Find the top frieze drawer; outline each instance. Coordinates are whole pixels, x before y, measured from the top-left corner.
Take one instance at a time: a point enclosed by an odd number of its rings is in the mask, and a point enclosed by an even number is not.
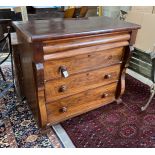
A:
[[[61,52],[74,49],[86,47],[98,45],[101,45],[111,43],[124,41],[128,41],[130,38],[130,34],[127,32],[116,32],[114,33],[102,34],[86,36],[84,37],[79,37],[73,38],[61,39],[57,40],[45,41],[43,43],[43,48],[44,54],[48,54],[57,52]]]

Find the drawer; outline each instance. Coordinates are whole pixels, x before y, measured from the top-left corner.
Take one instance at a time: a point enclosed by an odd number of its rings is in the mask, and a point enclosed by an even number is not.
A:
[[[48,121],[52,123],[56,123],[78,115],[91,110],[102,106],[111,102],[115,100],[115,93],[117,85],[117,83],[113,83],[111,84],[93,89],[67,97],[64,98],[50,103],[46,104],[48,119]]]
[[[101,45],[105,44],[117,42],[122,41],[126,41],[130,39],[130,34],[127,32],[116,32],[114,33],[102,34],[86,36],[84,37],[79,37],[63,39],[46,41],[43,42],[43,50],[45,54],[49,54],[50,53],[66,51],[67,50],[79,48],[93,46],[103,44]]]
[[[72,75],[67,78],[61,78],[45,82],[45,86],[46,102],[50,102],[61,98],[75,94],[90,89],[104,85],[117,81],[119,77],[120,69],[121,65],[114,65],[116,66],[112,66],[91,71],[78,74]]]
[[[88,71],[103,67],[104,67],[120,63],[122,58],[122,56],[124,49],[123,47],[118,47],[120,48],[116,48],[107,50],[102,50],[98,52],[94,52],[85,54],[78,55],[64,58],[47,61],[44,62],[44,76],[45,80],[48,80],[58,78],[62,78],[61,71],[60,73],[60,68],[64,68],[68,71],[69,75],[69,76],[74,74]],[[66,54],[67,56],[67,51]]]

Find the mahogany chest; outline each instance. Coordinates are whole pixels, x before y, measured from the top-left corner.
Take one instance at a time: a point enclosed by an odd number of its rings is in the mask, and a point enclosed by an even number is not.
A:
[[[54,124],[89,111],[115,101],[120,101],[120,98],[125,88],[125,73],[126,65],[130,56],[131,48],[135,41],[137,30],[141,26],[134,24],[112,19],[107,17],[90,17],[86,19],[60,19],[60,18],[48,20],[39,20],[27,22],[13,22],[14,28],[16,29],[18,41],[20,43],[18,48],[19,50],[18,54],[20,69],[17,76],[21,79],[20,86],[22,90],[22,95],[25,96],[39,125],[43,127],[49,124]]]

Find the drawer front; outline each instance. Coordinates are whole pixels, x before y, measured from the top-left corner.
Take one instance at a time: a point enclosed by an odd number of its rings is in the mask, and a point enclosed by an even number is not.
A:
[[[116,66],[112,66],[88,72],[80,73],[82,74],[77,74],[70,76],[67,78],[61,78],[54,80],[49,81],[45,83],[45,90],[46,98],[46,102],[50,102],[61,98],[75,94],[90,89],[104,85],[117,81],[119,76],[120,70],[121,65],[114,65]]]
[[[45,41],[43,43],[43,50],[45,54],[47,54],[57,52],[61,52],[65,50],[67,50],[79,48],[92,46],[111,43],[122,41],[126,41],[130,39],[130,34],[127,32],[114,32],[116,33],[101,34],[82,37],[71,38],[55,40]]]
[[[56,123],[78,115],[91,110],[99,107],[109,103],[115,100],[115,94],[117,83],[113,83],[111,84],[93,89],[71,96],[58,100],[57,101],[46,104],[48,117],[48,121],[52,123]]]
[[[120,47],[119,48],[109,49],[110,50],[105,50],[98,52],[93,52],[89,54],[84,54],[70,57],[66,58],[57,59],[55,60],[45,61],[44,66],[45,67],[44,72],[44,76],[45,80],[48,80],[62,77],[60,70],[61,66],[62,67],[66,68],[67,71],[69,75],[70,75],[83,72],[88,71],[102,67],[104,67],[109,66],[113,64],[117,64],[121,62],[124,47]]]

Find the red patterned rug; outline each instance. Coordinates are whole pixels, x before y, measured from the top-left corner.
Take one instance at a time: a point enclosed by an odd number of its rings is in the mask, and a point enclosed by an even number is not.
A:
[[[128,75],[127,74],[126,81],[126,89],[125,93],[122,98],[123,98],[123,104],[118,105],[114,102],[98,109],[79,116],[68,120],[60,124],[64,127],[64,128],[69,136],[76,147],[81,148],[85,147],[86,148],[94,148],[98,147],[103,148],[111,148],[113,147],[118,148],[123,147],[127,148],[146,147],[155,147],[155,100],[153,99],[151,104],[145,112],[140,112],[140,107],[145,104],[150,94],[149,87]]]

